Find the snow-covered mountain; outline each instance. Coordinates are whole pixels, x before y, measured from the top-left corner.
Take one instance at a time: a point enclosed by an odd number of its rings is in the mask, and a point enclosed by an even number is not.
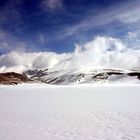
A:
[[[49,69],[39,70],[40,69],[37,69],[33,70],[28,70],[23,73],[26,75],[32,80],[37,82],[41,82],[51,84],[74,84],[91,83],[100,83],[117,82],[129,82],[131,81],[136,83],[140,83],[140,71],[132,70],[134,71],[129,71],[113,69],[94,70],[88,71],[79,70],[71,71],[49,71]]]
[[[99,36],[84,44],[80,44],[75,46],[75,50],[72,52],[63,53],[61,54],[53,52],[24,52],[12,51],[6,54],[0,55],[0,73],[14,72],[22,74],[23,72],[29,78],[34,81],[47,83],[52,84],[64,84],[87,83],[93,83],[102,82],[100,83],[109,82],[126,82],[131,83],[129,82],[140,83],[140,51],[139,47],[129,47],[128,48],[129,44],[125,43],[121,40],[116,38]]]
[[[87,83],[85,84],[94,83],[136,83],[140,83],[140,71],[132,70],[134,71],[112,69],[92,70],[88,71],[82,70],[78,69],[80,70],[60,71],[54,71],[47,69],[32,69],[24,71],[22,74],[21,74],[13,72],[1,73],[0,74],[0,84],[5,84],[9,85],[12,84],[27,83],[31,82],[32,83],[37,83],[35,82],[44,83],[58,85],[63,85],[80,84]]]

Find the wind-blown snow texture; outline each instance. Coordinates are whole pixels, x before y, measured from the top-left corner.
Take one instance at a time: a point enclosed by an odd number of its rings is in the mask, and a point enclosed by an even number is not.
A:
[[[56,140],[140,140],[140,101],[139,103],[140,96],[139,92],[140,88],[139,86],[115,86],[110,86],[106,85],[102,86],[91,86],[87,85],[83,86],[47,86],[46,84],[36,85],[26,85],[12,86],[1,86],[0,89],[0,139],[3,140]]]
[[[129,44],[123,42],[122,40],[110,37],[101,37],[99,36],[85,44],[77,45],[76,46],[75,51],[71,53],[67,53],[59,54],[52,52],[43,52],[33,53],[21,52],[13,51],[7,54],[3,55],[0,56],[0,72],[5,72],[9,71],[20,72],[20,73],[26,70],[33,69],[42,69],[49,68],[51,72],[52,71],[67,70],[69,71],[79,69],[83,69],[86,71],[96,69],[96,70],[106,68],[132,70],[136,69],[136,70],[140,69],[140,51],[139,46],[135,47],[136,46],[129,46]]]

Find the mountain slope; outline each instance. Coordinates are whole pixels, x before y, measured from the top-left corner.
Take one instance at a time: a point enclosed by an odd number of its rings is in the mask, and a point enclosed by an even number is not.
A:
[[[53,72],[48,70],[48,69],[43,70],[39,70],[35,69],[37,70],[29,70],[23,73],[25,74],[31,79],[35,81],[38,81],[50,84],[72,84],[89,83],[93,83],[102,82],[100,83],[109,82],[114,82],[123,80],[128,79],[128,81],[134,79],[138,81],[140,80],[140,72],[138,71],[128,71],[120,70],[110,69],[106,69],[98,71],[93,70],[93,71],[73,71],[53,71]]]
[[[127,83],[140,83],[140,71],[128,71],[113,69],[94,70],[86,71],[81,70],[65,71],[51,71],[48,69],[36,69],[34,70],[29,70],[25,71],[21,74],[13,72],[3,73],[0,74],[0,84],[8,84],[6,85],[25,83],[30,82],[34,83],[38,82],[43,83],[58,85],[65,85],[76,84],[80,84],[87,83],[85,84],[92,83],[115,83],[117,82],[122,83],[126,82]]]
[[[9,72],[7,73],[0,73],[0,84],[12,85],[15,84],[24,83],[22,82],[26,83],[30,81],[31,81],[25,74],[21,74],[13,72]]]

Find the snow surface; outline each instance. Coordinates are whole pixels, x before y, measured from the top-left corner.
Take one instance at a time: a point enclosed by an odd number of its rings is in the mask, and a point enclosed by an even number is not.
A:
[[[63,86],[57,86],[41,84],[23,84],[25,85],[11,86],[0,86],[0,140],[140,140],[140,101],[139,103],[140,95],[140,86],[134,85],[128,85],[130,86],[122,85],[85,85]]]

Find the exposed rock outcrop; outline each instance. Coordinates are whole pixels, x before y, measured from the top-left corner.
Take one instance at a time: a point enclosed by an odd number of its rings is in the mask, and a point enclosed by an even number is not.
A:
[[[0,73],[0,84],[12,85],[22,83],[24,83],[27,82],[25,83],[30,82],[32,81],[24,74],[21,74],[13,72],[10,72],[6,73]]]

